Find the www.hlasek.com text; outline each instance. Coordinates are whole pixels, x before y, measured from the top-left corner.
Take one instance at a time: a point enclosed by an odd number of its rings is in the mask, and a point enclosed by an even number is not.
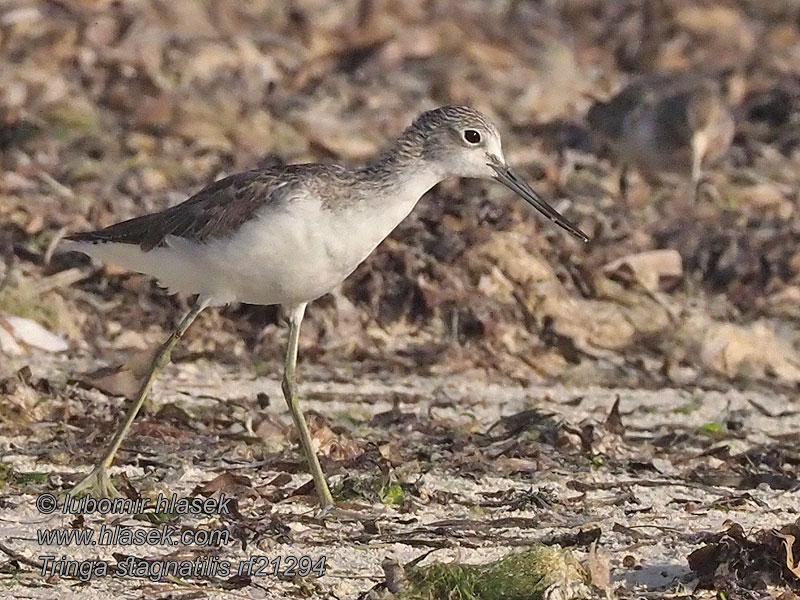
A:
[[[38,545],[63,546],[77,545],[90,546],[179,546],[208,546],[215,547],[228,545],[232,539],[230,529],[183,529],[173,526],[164,526],[160,529],[140,527],[129,527],[118,525],[111,527],[101,523],[99,530],[87,528],[68,528],[36,529],[37,541]]]
[[[314,574],[321,577],[325,574],[326,564],[325,555],[315,560],[308,556],[278,556],[271,559],[265,556],[256,555],[235,564],[228,560],[213,556],[203,556],[190,560],[147,560],[131,556],[117,562],[102,560],[71,560],[63,556],[59,559],[52,555],[38,556],[42,564],[41,576],[46,577],[57,576],[74,578],[84,582],[101,577],[130,577],[161,581],[170,577],[191,578],[227,577],[234,575],[245,577],[264,577],[273,576],[285,578],[298,576],[305,577]]]

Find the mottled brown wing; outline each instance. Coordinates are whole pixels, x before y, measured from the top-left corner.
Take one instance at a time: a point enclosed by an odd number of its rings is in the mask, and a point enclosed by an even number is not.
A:
[[[70,235],[66,239],[82,242],[108,242],[138,245],[144,252],[165,245],[166,236],[176,236],[203,243],[211,238],[228,236],[235,231],[263,206],[278,199],[277,190],[285,187],[281,182],[278,171],[253,170],[228,176],[212,183],[182,203],[163,211],[138,217],[112,225],[101,230]]]
[[[588,110],[587,118],[591,128],[612,140],[618,140],[624,136],[630,135],[631,118],[637,115],[643,115],[647,118],[657,118],[665,109],[662,105],[666,102],[670,104],[665,110],[672,112],[676,107],[671,105],[684,100],[671,100],[685,95],[703,84],[703,78],[694,74],[654,74],[640,77],[629,83],[607,102],[597,102]]]
[[[689,118],[688,110],[694,90],[679,92],[664,98],[660,101],[653,112],[655,138],[654,143],[666,154],[684,149],[689,152],[693,133]]]

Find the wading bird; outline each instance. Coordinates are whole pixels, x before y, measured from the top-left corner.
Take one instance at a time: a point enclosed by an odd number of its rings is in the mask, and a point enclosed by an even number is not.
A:
[[[168,362],[171,350],[204,308],[236,302],[285,306],[289,315],[289,336],[281,388],[298,431],[322,509],[333,508],[333,500],[321,468],[299,403],[296,371],[299,331],[307,304],[338,286],[412,210],[422,195],[442,180],[459,177],[494,179],[506,185],[547,218],[585,242],[589,238],[544,201],[506,164],[498,131],[487,117],[470,107],[446,106],[421,114],[389,148],[358,169],[319,164],[302,164],[237,173],[216,181],[182,203],[161,212],[141,216],[95,231],[70,235],[64,243],[66,248],[155,277],[169,290],[198,296],[193,306],[157,352],[135,400],[99,465],[72,490],[72,496],[88,492],[109,497],[117,494],[107,474],[122,441],[145,400],[158,369]]]
[[[634,166],[651,179],[664,173],[690,176],[695,190],[701,182],[703,170],[723,158],[731,146],[734,134],[734,119],[720,86],[715,80],[690,73],[641,77],[628,85],[606,102],[597,102],[590,108],[587,117],[590,127],[610,148],[623,164],[624,168]]]

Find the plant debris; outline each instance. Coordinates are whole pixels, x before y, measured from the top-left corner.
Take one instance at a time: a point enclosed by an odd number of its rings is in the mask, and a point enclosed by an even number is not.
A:
[[[704,545],[688,555],[689,566],[697,574],[699,586],[734,595],[740,588],[752,590],[763,590],[769,585],[783,585],[800,592],[800,524],[790,524],[777,529],[760,529],[746,533],[740,524],[731,523],[725,531],[707,537]]]
[[[588,576],[583,567],[568,551],[555,547],[541,546],[510,554],[496,561],[480,565],[435,562],[425,566],[414,566],[404,569],[398,565],[394,568],[385,564],[384,569],[387,573],[387,588],[394,598],[412,600],[444,600],[452,598],[460,598],[466,600],[538,600],[546,598],[562,598],[566,600],[589,597]]]

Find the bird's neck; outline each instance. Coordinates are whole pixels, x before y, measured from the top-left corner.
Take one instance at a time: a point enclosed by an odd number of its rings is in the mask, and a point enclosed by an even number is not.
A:
[[[407,216],[424,194],[445,178],[425,160],[407,160],[390,163],[384,162],[367,165],[363,181],[362,196],[365,201],[363,208],[371,212],[384,213],[386,219],[396,221],[396,225]]]
[[[437,163],[424,158],[419,141],[413,138],[413,132],[406,131],[392,146],[378,155],[359,170],[359,178],[366,182],[371,182],[381,188],[389,196],[406,200],[414,205],[428,191],[437,184],[447,178],[445,171]]]
[[[352,205],[349,218],[360,221],[366,243],[372,248],[388,235],[413,209],[422,196],[444,178],[439,171],[428,162],[414,157],[390,155],[385,154],[354,172],[357,184],[353,186],[354,195],[358,200]]]

